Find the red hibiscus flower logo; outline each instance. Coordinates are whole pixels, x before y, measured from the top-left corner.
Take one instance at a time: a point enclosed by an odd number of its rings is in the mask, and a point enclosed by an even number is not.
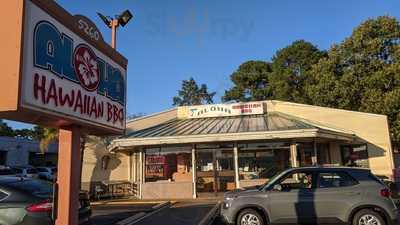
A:
[[[80,82],[82,87],[89,91],[94,91],[97,89],[100,80],[98,67],[97,62],[97,58],[95,54],[88,46],[84,45],[80,45],[75,49],[74,56],[74,66],[75,72]]]

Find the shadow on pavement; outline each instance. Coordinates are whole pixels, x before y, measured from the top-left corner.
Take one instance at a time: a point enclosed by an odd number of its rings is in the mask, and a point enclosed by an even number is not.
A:
[[[209,211],[213,208],[215,204],[193,203],[178,203],[170,208],[165,209],[160,211],[153,215],[144,219],[135,225],[159,225],[163,224],[174,225],[197,225]]]
[[[119,221],[123,220],[136,214],[142,212],[147,212],[153,210],[150,208],[156,204],[134,204],[132,205],[102,205],[92,206],[92,211],[93,213],[91,219],[93,225],[112,225]]]

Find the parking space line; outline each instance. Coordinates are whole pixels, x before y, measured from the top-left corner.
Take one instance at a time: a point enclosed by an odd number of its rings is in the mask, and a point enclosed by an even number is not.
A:
[[[151,211],[147,213],[139,213],[141,214],[140,216],[136,216],[137,214],[124,220],[117,223],[116,225],[132,225],[139,222],[144,219],[162,210],[170,207],[177,202],[173,202],[167,201],[169,202],[164,202],[152,207],[153,211]]]
[[[126,225],[140,218],[140,217],[144,217],[143,216],[147,214],[143,212],[142,212],[139,213],[134,215],[123,220],[116,223],[115,225]]]
[[[220,207],[221,202],[219,201],[205,216],[198,224],[199,225],[210,225],[214,220],[219,213]]]

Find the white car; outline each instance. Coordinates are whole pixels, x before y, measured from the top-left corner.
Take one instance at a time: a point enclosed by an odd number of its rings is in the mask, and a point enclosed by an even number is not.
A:
[[[38,178],[38,172],[35,168],[31,167],[13,167],[12,169],[13,171],[16,175],[17,176],[21,177]]]
[[[37,167],[38,175],[39,178],[42,179],[46,180],[51,181],[54,179],[54,176],[57,171],[57,168],[55,167]]]

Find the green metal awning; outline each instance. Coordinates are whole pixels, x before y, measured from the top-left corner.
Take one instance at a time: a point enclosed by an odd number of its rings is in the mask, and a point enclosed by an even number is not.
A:
[[[249,115],[230,117],[201,118],[191,119],[177,119],[152,127],[146,129],[133,132],[125,136],[124,138],[137,138],[156,137],[179,136],[194,135],[217,134],[253,132],[281,131],[286,130],[311,129],[316,127],[301,121],[293,119],[279,113],[267,113],[269,114],[253,115]]]
[[[145,129],[134,131],[120,138],[113,141],[110,150],[127,149],[143,146],[174,144],[206,143],[217,142],[245,141],[256,140],[290,139],[295,138],[325,138],[352,141],[356,137],[353,133],[324,126],[310,122],[278,112],[271,112],[266,114],[254,115],[246,115],[226,117],[218,117],[187,119],[175,119]]]

